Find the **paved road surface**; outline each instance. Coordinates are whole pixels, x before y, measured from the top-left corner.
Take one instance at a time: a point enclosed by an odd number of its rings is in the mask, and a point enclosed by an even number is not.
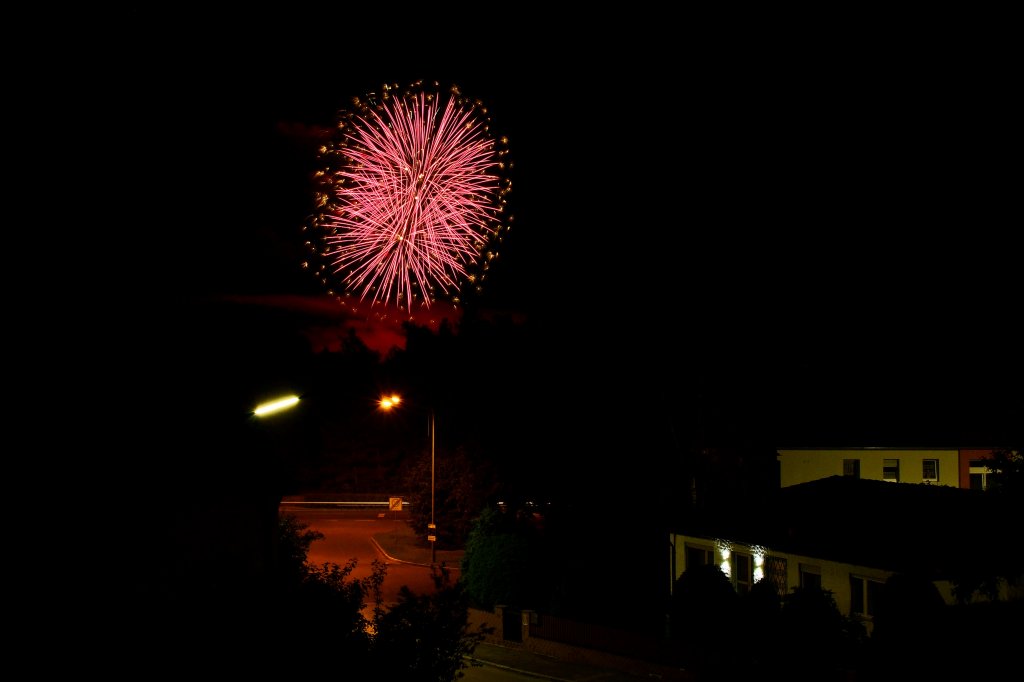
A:
[[[405,522],[392,519],[378,519],[375,510],[316,509],[312,510],[288,508],[286,513],[293,514],[301,522],[324,535],[323,539],[314,541],[311,545],[307,557],[307,562],[318,566],[324,563],[334,563],[344,567],[352,558],[357,562],[350,578],[359,579],[371,575],[374,561],[384,562],[387,566],[383,589],[383,597],[385,604],[397,603],[400,588],[404,585],[414,592],[420,594],[432,592],[435,588],[430,567],[387,559],[372,539],[373,535],[387,532],[391,525]]]

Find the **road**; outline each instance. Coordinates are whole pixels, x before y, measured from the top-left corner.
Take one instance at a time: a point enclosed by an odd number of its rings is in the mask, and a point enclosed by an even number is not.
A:
[[[316,566],[326,563],[334,563],[343,566],[353,559],[357,562],[350,578],[360,579],[371,575],[373,561],[380,561],[386,564],[387,570],[383,586],[383,599],[385,605],[397,603],[401,586],[408,586],[410,590],[418,594],[425,594],[435,589],[430,567],[387,560],[372,540],[372,535],[387,532],[393,524],[405,523],[392,518],[378,519],[376,510],[352,509],[289,509],[282,510],[297,517],[300,522],[323,534],[323,539],[312,542],[306,560]]]
[[[537,682],[538,679],[546,679],[535,674],[508,669],[501,668],[490,665],[482,665],[464,668],[464,676],[460,679],[469,682],[521,682],[526,681]]]

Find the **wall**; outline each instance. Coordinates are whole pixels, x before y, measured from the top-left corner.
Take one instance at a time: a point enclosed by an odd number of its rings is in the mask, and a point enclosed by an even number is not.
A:
[[[722,547],[727,547],[733,552],[741,552],[753,555],[763,552],[766,557],[780,557],[786,560],[786,595],[801,584],[801,566],[813,567],[821,577],[821,587],[832,592],[839,612],[845,616],[851,616],[851,596],[850,579],[851,575],[883,583],[891,576],[893,572],[859,565],[847,564],[797,554],[772,551],[770,547],[761,547],[742,543],[724,542],[718,539],[670,534],[670,542],[674,547],[674,580],[679,578],[686,569],[686,545],[704,548],[711,547],[715,549],[715,563],[720,566],[723,560]],[[937,585],[948,605],[955,603],[947,585]],[[862,619],[869,635],[872,628],[870,619]]]
[[[991,457],[992,449],[965,449],[959,451],[959,487],[969,489],[970,487],[970,460],[986,459]]]
[[[860,477],[864,479],[883,480],[883,460],[894,458],[899,460],[901,483],[923,483],[922,462],[926,459],[938,459],[939,472],[938,485],[961,487],[960,458],[959,449],[847,448],[837,449],[781,449],[777,451],[780,473],[780,485],[785,487],[837,475],[843,475],[843,459],[860,459]]]
[[[686,671],[666,660],[675,657],[670,644],[663,639],[651,640],[627,631],[618,632],[588,624],[575,622],[543,615],[532,618],[530,611],[516,612],[523,620],[519,640],[503,638],[504,608],[499,606],[493,612],[469,608],[469,625],[472,630],[482,624],[493,629],[483,642],[513,649],[521,649],[560,661],[583,663],[621,672],[641,678],[681,681],[693,679]],[[620,640],[631,642],[632,655],[608,652],[609,635],[617,635]]]

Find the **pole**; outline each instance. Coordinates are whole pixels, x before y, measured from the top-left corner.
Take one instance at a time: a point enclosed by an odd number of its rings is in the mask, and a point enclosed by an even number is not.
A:
[[[431,410],[431,517],[430,526],[432,531],[431,548],[431,568],[436,564],[436,528],[434,514],[435,516],[435,435],[436,431],[434,410]]]

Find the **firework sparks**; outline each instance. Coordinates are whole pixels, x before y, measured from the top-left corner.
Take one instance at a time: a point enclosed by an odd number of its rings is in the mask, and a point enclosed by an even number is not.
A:
[[[506,215],[506,197],[510,189],[507,139],[493,137],[486,108],[480,102],[465,97],[454,87],[446,92],[417,83],[400,94],[387,85],[380,96],[370,95],[364,100],[354,99],[355,108],[339,113],[336,140],[320,149],[321,169],[317,173],[317,211],[312,220],[313,239],[308,242],[320,264],[316,274],[332,293],[336,281],[347,294],[373,302],[395,303],[411,312],[416,301],[427,307],[442,294],[457,304],[466,285],[478,290],[511,218]]]

